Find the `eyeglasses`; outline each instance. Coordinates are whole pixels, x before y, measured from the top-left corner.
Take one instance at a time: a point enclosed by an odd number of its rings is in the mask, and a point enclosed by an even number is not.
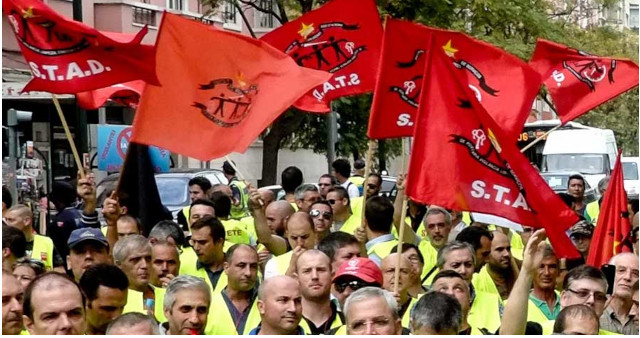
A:
[[[355,280],[351,281],[347,281],[336,283],[335,286],[336,290],[341,293],[344,292],[347,287],[349,287],[354,291],[355,291],[361,288],[369,286],[372,286],[372,284],[367,283],[363,281],[358,280]]]
[[[606,294],[601,292],[593,292],[589,290],[581,289],[583,290],[575,290],[568,288],[566,290],[572,293],[578,297],[578,298],[583,300],[587,300],[591,294],[593,294],[594,300],[597,302],[602,303],[606,302],[607,298]]]
[[[322,215],[323,219],[327,220],[331,220],[332,218],[332,213],[327,211],[325,211],[323,212],[317,209],[312,209],[309,214],[310,214],[311,217],[315,218],[321,215]]]

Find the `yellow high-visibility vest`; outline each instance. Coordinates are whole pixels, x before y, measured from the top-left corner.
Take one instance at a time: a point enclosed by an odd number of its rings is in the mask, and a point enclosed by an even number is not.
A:
[[[48,237],[36,234],[34,236],[33,248],[31,254],[31,258],[34,259],[39,260],[43,262],[47,270],[51,270],[53,267],[53,252],[54,248],[53,241]]]
[[[244,329],[242,333],[238,333],[236,329],[235,324],[221,292],[216,292],[213,295],[209,312],[207,324],[205,331],[205,335],[248,335],[251,330],[259,325],[261,320],[260,314],[257,307],[257,297],[254,301],[250,308]]]

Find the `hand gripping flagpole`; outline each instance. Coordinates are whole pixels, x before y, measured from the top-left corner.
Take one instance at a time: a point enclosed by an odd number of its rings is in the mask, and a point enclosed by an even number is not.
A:
[[[59,102],[56,95],[52,93],[52,99],[61,121],[67,138],[69,142],[74,158],[80,174],[80,178],[84,179],[85,177],[84,167],[81,161],[76,147],[70,132],[68,125],[64,116]]]
[[[394,277],[394,288],[393,286],[394,293],[398,293],[399,276],[402,254],[403,239],[405,230],[405,223],[406,213],[408,202],[406,195],[403,190],[401,194],[402,202],[402,206],[400,219],[399,223],[398,240],[397,251],[398,256],[397,263],[395,268]],[[401,168],[400,174],[404,174],[406,167],[406,142],[405,138],[401,138],[402,145]],[[405,188],[406,186],[406,177],[405,179]],[[401,196],[396,196],[397,198]]]

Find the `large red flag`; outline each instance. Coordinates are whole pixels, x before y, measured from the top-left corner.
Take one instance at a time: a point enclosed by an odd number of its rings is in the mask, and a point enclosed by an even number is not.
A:
[[[587,264],[600,268],[603,264],[607,264],[612,257],[622,252],[631,252],[630,232],[631,230],[626,193],[624,189],[624,185],[623,172],[621,164],[621,158],[622,152],[620,149],[612,175],[601,206],[596,228],[590,244],[589,254],[587,260]]]
[[[134,120],[132,141],[168,149],[174,152],[203,160],[209,160],[223,156],[233,151],[244,152],[247,148],[271,122],[308,90],[328,79],[331,74],[298,66],[291,58],[264,42],[235,33],[224,31],[165,12],[157,43],[157,69],[162,86],[146,85]],[[202,46],[213,46],[203,50]]]
[[[453,67],[451,58],[441,50],[434,49],[430,56],[416,124],[407,188],[407,195],[421,203],[438,205],[457,210],[467,210],[500,216],[523,225],[545,228],[557,254],[561,257],[579,257],[579,253],[572,244],[565,231],[578,221],[577,215],[564,204],[518,150],[514,140],[509,138],[485,110],[476,98],[474,91],[470,89],[465,70]]]
[[[515,142],[531,110],[532,104],[541,84],[541,78],[527,63],[497,47],[458,32],[438,29],[400,20],[387,19],[381,59],[378,71],[378,78],[372,106],[368,132],[369,138],[380,138],[412,136],[416,110],[422,87],[422,72],[425,58],[422,52],[428,52],[429,38],[434,40],[434,48],[445,51],[452,59],[456,68],[463,70],[470,87],[482,105],[501,126],[507,136]]]
[[[136,80],[125,83],[117,84],[111,86],[90,91],[77,93],[76,96],[77,104],[84,109],[93,110],[100,108],[109,100],[113,101],[117,103],[135,108],[137,107],[138,101],[146,83],[140,80]]]
[[[293,105],[299,109],[312,112],[328,112],[330,101],[340,97],[368,92],[374,90],[382,31],[380,20],[374,0],[334,0],[319,8],[266,34],[261,39],[289,55],[300,65],[309,68],[327,71],[333,74],[331,79],[313,89]]]
[[[129,36],[128,41],[123,41],[124,35],[104,33],[78,22],[67,19],[55,12],[40,0],[5,0],[2,4],[5,15],[14,31],[23,55],[31,70],[33,78],[22,91],[46,91],[60,94],[81,92],[138,79],[157,84],[154,62],[154,47],[139,44],[149,29],[143,28],[138,34]]]
[[[550,41],[539,39],[530,64],[543,78],[545,84],[548,89],[562,123],[566,123],[574,119],[605,102],[638,85],[638,66],[632,60],[593,56],[581,51]]]

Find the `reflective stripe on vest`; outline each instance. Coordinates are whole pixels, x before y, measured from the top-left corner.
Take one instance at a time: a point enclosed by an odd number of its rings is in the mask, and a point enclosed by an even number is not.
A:
[[[207,324],[205,331],[205,335],[238,335],[235,324],[224,299],[221,292],[218,292],[213,295],[209,312]],[[257,297],[251,306],[245,326],[242,335],[248,335],[251,330],[259,325],[261,320],[260,314],[257,307]]]
[[[47,270],[51,270],[53,267],[53,247],[54,249],[53,241],[48,237],[36,234],[34,236],[33,247],[31,257],[33,259],[39,260],[43,262]]]
[[[235,206],[232,202],[230,216],[233,219],[240,219],[248,215],[248,190],[246,184],[242,181],[236,179],[232,179],[229,183],[229,187],[234,186],[239,190],[240,194],[239,198],[240,198],[239,204]]]
[[[392,249],[398,245],[398,241],[397,239],[393,239],[391,240],[375,244],[368,251],[367,249],[367,254],[370,258],[374,254],[382,260],[385,258],[390,254]]]

